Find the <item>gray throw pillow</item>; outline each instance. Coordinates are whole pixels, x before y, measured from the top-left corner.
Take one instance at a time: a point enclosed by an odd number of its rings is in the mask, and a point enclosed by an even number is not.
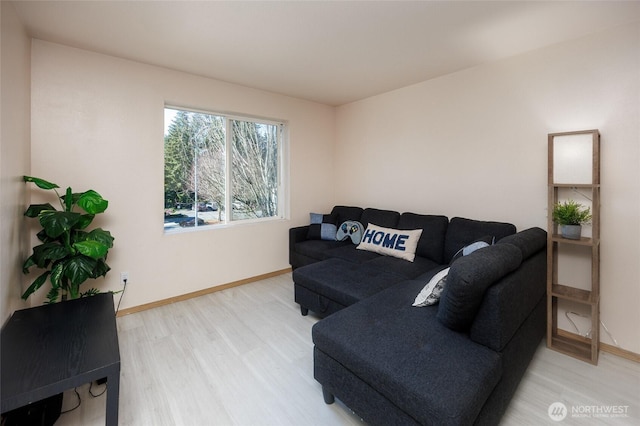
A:
[[[336,236],[337,228],[335,224],[335,218],[331,215],[314,213],[310,213],[310,224],[307,236],[307,239],[312,240],[336,240]]]

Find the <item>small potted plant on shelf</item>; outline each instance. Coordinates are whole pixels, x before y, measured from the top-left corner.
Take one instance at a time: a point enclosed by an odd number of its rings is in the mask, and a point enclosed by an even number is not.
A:
[[[41,243],[33,247],[33,253],[23,264],[23,272],[27,274],[32,265],[44,270],[26,290],[22,296],[25,300],[36,291],[49,279],[51,288],[47,295],[48,303],[66,300],[99,293],[97,289],[91,289],[81,292],[80,285],[90,278],[105,276],[110,269],[106,262],[108,251],[112,248],[114,239],[108,231],[98,228],[91,230],[87,229],[96,215],[104,212],[108,206],[108,201],[92,189],[81,193],[73,193],[71,187],[67,188],[64,195],[60,195],[56,189],[58,185],[39,178],[24,175],[24,181],[33,183],[41,189],[54,191],[59,199],[61,211],[50,204],[31,204],[23,215],[32,218],[37,218],[43,229],[36,234]]]
[[[553,221],[560,226],[560,233],[563,238],[579,240],[581,236],[581,225],[584,224],[589,223],[592,217],[589,206],[588,208],[573,200],[569,200],[562,203],[556,203],[553,209],[552,216]]]

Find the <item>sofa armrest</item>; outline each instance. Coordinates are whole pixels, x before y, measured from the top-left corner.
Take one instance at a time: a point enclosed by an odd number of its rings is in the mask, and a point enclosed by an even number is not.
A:
[[[289,229],[289,249],[293,251],[295,244],[304,241],[306,242],[309,229],[309,224],[304,226],[295,227]]]

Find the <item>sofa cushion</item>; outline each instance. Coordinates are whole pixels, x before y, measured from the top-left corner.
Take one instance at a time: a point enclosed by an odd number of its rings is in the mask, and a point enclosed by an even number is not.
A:
[[[296,284],[304,287],[339,303],[343,305],[348,306],[373,295],[404,280],[404,277],[388,272],[383,272],[358,264],[339,259],[329,259],[325,261],[297,268],[293,273],[293,280]]]
[[[488,235],[495,238],[495,242],[508,235],[514,234],[517,231],[514,225],[507,223],[487,221],[479,221],[457,217],[451,219],[447,229],[444,246],[444,262],[449,263],[457,251],[466,245],[478,239]]]
[[[318,239],[332,241],[336,240],[337,227],[335,223],[335,218],[331,215],[326,214],[310,213],[310,223],[307,238],[311,240]]]
[[[436,320],[437,307],[414,308],[411,304],[423,283],[416,281],[405,281],[323,319],[313,326],[312,335],[316,349],[331,357],[382,395],[421,424],[433,424],[436,418],[439,424],[472,424],[502,374],[500,355],[486,347],[470,341],[466,334],[456,332],[445,327]]]
[[[510,244],[497,244],[476,251],[469,255],[461,258],[452,264],[443,293],[440,300],[437,317],[440,322],[453,330],[462,331],[468,330],[472,323],[482,302],[485,291],[498,280],[518,268],[522,260],[522,254],[518,248]]]
[[[363,212],[360,221],[365,228],[371,223],[379,226],[391,228],[395,228],[397,226],[400,215],[400,213],[396,211],[375,209],[376,208],[366,208]]]
[[[520,266],[517,274],[509,274],[497,283],[488,288],[484,296],[483,301],[471,326],[469,335],[472,340],[497,351],[502,351],[511,340],[527,317],[534,309],[538,302],[543,299],[546,292],[546,251],[541,250],[534,255],[523,261]]]
[[[369,267],[381,271],[388,271],[404,277],[407,279],[412,279],[425,273],[433,270],[439,266],[437,263],[429,259],[417,256],[415,257],[413,263],[402,259],[393,257],[376,255],[376,258],[370,260],[365,264]]]
[[[335,224],[340,224],[348,220],[356,221],[360,221],[363,209],[359,207],[347,206],[334,206],[330,214],[335,218]]]
[[[363,234],[362,239],[356,249],[375,252],[380,254],[392,256],[412,262],[415,256],[415,252],[419,238],[422,233],[422,229],[412,230],[401,230],[390,228],[381,227],[370,223]]]
[[[445,263],[443,257],[445,236],[448,225],[448,217],[439,215],[424,215],[406,212],[400,216],[398,224],[398,229],[423,229],[416,251],[416,255],[428,258],[439,264]]]
[[[372,252],[360,250],[356,249],[357,245],[349,244],[344,246],[339,247],[326,251],[326,258],[336,258],[345,260],[350,262],[357,263],[363,263],[381,257],[379,254]]]
[[[308,257],[319,260],[323,260],[327,258],[327,254],[330,250],[349,245],[356,249],[349,241],[341,242],[333,240],[334,241],[322,240],[307,240],[305,241],[294,244],[294,249],[296,252]]]
[[[526,259],[540,250],[545,248],[547,243],[547,232],[539,227],[533,227],[515,234],[507,236],[501,239],[498,243],[509,243],[519,248],[522,253],[523,259]]]

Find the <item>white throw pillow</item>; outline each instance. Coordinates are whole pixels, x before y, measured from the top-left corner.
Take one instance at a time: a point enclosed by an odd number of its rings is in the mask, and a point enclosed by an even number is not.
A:
[[[427,285],[420,292],[415,299],[413,306],[420,307],[428,306],[437,303],[444,288],[449,271],[450,268],[446,268],[434,275]]]
[[[361,241],[356,249],[370,251],[385,255],[389,255],[413,262],[415,257],[415,253],[418,242],[422,233],[422,229],[412,230],[402,230],[380,227],[376,225],[370,224],[362,235]]]

